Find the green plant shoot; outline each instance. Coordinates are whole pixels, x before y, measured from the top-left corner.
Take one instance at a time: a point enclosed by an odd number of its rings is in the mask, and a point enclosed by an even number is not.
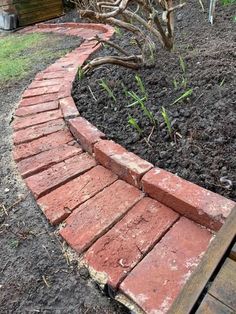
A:
[[[170,120],[167,112],[163,106],[162,107],[161,113],[162,115],[167,128],[170,135],[171,137],[172,135],[172,130]]]
[[[142,134],[142,130],[139,126],[137,122],[133,117],[129,115],[129,118],[128,123],[133,127],[134,127],[139,134]]]
[[[184,93],[171,104],[172,105],[173,105],[179,102],[180,101],[181,101],[187,98],[192,95],[193,90],[192,89],[192,88],[188,90]]]
[[[135,75],[135,79],[138,86],[140,90],[143,95],[146,95],[146,91],[144,85],[140,76],[139,75]]]
[[[115,101],[116,101],[116,97],[115,97],[113,92],[110,88],[105,81],[106,80],[101,79],[99,85],[106,91],[110,98],[111,98]]]
[[[133,92],[128,92],[129,96],[136,102],[138,103],[136,104],[139,104],[144,113],[150,121],[154,126],[156,125],[156,121],[151,111],[149,111],[147,107],[146,107],[144,103],[143,98],[140,98],[136,93],[132,91]]]

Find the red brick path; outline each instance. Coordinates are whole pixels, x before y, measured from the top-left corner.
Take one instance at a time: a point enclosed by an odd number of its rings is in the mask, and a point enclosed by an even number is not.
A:
[[[121,293],[138,307],[140,313],[166,313],[188,279],[198,264],[215,232],[219,229],[236,203],[184,180],[164,170],[159,169],[112,141],[106,140],[106,135],[101,132],[79,115],[71,95],[72,84],[78,68],[99,46],[94,47],[94,41],[88,40],[97,35],[107,39],[113,35],[113,29],[105,25],[66,23],[58,25],[43,24],[25,29],[21,32],[53,32],[84,37],[85,41],[80,47],[63,57],[43,71],[37,74],[34,80],[23,94],[16,111],[13,127],[14,150],[13,155],[22,176],[48,220],[55,225],[63,222],[60,231],[61,236],[67,241],[78,254],[83,254],[83,262],[88,268],[92,277],[102,286],[108,285],[113,292]]]

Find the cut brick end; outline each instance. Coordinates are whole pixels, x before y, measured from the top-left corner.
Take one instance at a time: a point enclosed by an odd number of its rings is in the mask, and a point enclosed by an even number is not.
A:
[[[61,222],[68,217],[71,212],[77,207],[100,191],[106,187],[110,185],[117,180],[117,176],[108,170],[101,166],[96,166],[96,167],[75,179],[67,183],[48,194],[38,200],[37,202],[48,219],[52,224],[57,224]]]
[[[69,120],[69,126],[70,130],[75,137],[80,143],[84,150],[85,150],[91,154],[93,153],[93,148],[94,144],[103,138],[105,138],[105,134],[100,131],[89,122],[85,119],[81,117],[80,117],[73,119]]]
[[[116,173],[120,178],[137,187],[140,187],[140,181],[143,175],[150,170],[153,166],[152,164],[142,159],[136,155],[128,151],[120,145],[112,141],[108,140],[104,140],[98,142],[94,147],[94,151],[96,160],[104,166],[109,169]]]
[[[123,219],[119,222],[106,234],[102,237],[89,249],[84,258],[85,260],[85,264],[88,265],[91,275],[99,284],[103,285],[108,284],[115,290],[118,286],[118,285],[135,265],[141,260],[171,226],[178,219],[179,215],[167,207],[156,201],[149,198],[144,198],[135,205],[126,215]],[[103,276],[99,276],[102,272]]]
[[[147,313],[167,313],[175,299],[188,279],[199,263],[206,250],[212,238],[212,234],[208,230],[185,218],[181,218],[170,230],[154,248],[136,267],[121,284],[120,289],[126,295]]]
[[[155,168],[148,172],[142,179],[143,190],[152,197],[172,208],[181,214],[205,226],[218,231],[231,211],[236,204],[232,201],[217,194],[207,190],[199,186],[185,180],[167,171],[157,168]]]
[[[80,206],[67,218],[65,227],[61,229],[60,234],[78,253],[82,253],[84,251],[95,241],[105,233],[126,214],[128,210],[140,200],[144,196],[143,193],[134,187],[122,181],[118,180],[110,186]]]

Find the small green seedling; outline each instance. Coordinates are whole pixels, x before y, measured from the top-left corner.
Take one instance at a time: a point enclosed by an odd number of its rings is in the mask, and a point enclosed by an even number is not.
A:
[[[225,78],[220,82],[219,86],[222,87],[223,86],[225,82]]]
[[[184,93],[171,104],[172,105],[173,105],[179,102],[180,101],[181,101],[187,98],[192,95],[193,90],[191,89],[188,90]]]
[[[170,120],[167,112],[163,106],[162,107],[161,114],[162,114],[164,121],[168,130],[170,136],[172,136],[172,130]]]
[[[116,101],[116,97],[115,97],[113,92],[110,88],[105,81],[106,80],[101,79],[99,85],[106,91],[110,98],[111,98],[115,101]]]
[[[114,29],[115,29],[115,33],[120,37],[122,36],[122,32],[120,28],[116,26]]]
[[[131,126],[135,128],[137,132],[141,135],[142,134],[142,130],[139,126],[136,120],[130,115],[129,114],[129,118],[128,122]]]
[[[77,76],[80,82],[82,79],[83,79],[85,74],[83,68],[81,67],[78,68]]]
[[[121,82],[121,86],[126,97],[128,97],[128,91],[126,87],[123,82]]]
[[[146,106],[145,106],[143,98],[140,98],[136,93],[132,91],[133,92],[128,92],[129,96],[138,104],[139,104],[144,113],[150,121],[154,126],[156,125],[156,121],[151,111],[150,112]]]
[[[174,78],[173,83],[175,90],[179,89],[178,88],[178,83],[176,79],[175,80]]]
[[[183,58],[181,57],[183,56],[179,56],[179,61],[181,69],[184,75],[186,72],[186,66]]]
[[[146,90],[142,81],[141,77],[139,75],[135,75],[135,79],[138,86],[142,94],[146,96],[147,95]]]
[[[11,248],[15,248],[14,249],[18,247],[20,243],[19,240],[11,240],[10,243]]]

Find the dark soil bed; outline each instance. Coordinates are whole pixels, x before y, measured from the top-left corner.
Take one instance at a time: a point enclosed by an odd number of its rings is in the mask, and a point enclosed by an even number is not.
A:
[[[73,95],[81,115],[90,121],[106,134],[108,138],[113,140],[157,166],[175,173],[181,177],[220,194],[232,199],[236,199],[236,159],[235,86],[235,28],[236,24],[233,20],[236,6],[217,6],[215,22],[212,27],[207,20],[207,13],[202,12],[198,1],[191,0],[184,8],[176,14],[176,45],[173,52],[169,53],[160,49],[155,68],[141,69],[138,73],[144,84],[148,98],[145,103],[147,107],[153,114],[157,122],[153,131],[153,125],[139,106],[126,107],[134,101],[126,95],[125,90],[132,91],[143,97],[141,92],[136,83],[134,71],[114,66],[103,66],[90,73],[82,80],[75,80]],[[116,100],[111,99],[99,84],[101,79],[105,80],[113,91]],[[161,112],[162,105],[166,109],[171,125],[172,137],[169,133]],[[115,38],[116,43],[122,40],[122,44],[130,49],[130,37],[126,34]],[[130,115],[134,118],[142,131],[141,135],[128,122]],[[192,89],[192,95],[174,104],[174,101],[189,89]],[[96,55],[106,55],[114,53],[111,48],[105,48]],[[180,55],[183,59],[186,69],[185,74],[180,64]],[[186,81],[186,87],[181,84],[183,77]]]

